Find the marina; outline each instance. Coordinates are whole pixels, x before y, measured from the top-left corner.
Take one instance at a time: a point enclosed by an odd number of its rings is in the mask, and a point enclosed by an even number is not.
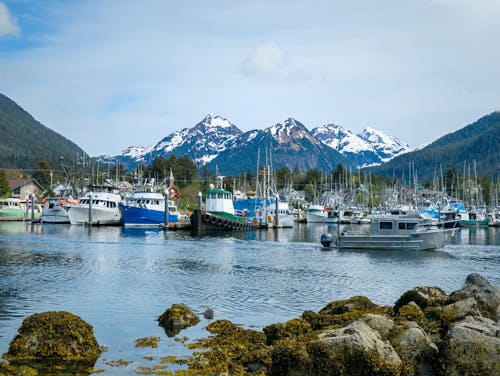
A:
[[[116,227],[112,226],[92,227],[63,224],[32,224],[25,222],[0,222],[0,290],[2,304],[0,308],[0,352],[4,353],[24,318],[33,313],[54,310],[65,310],[77,314],[92,325],[98,342],[108,348],[96,365],[96,369],[103,369],[105,375],[121,375],[148,363],[144,356],[159,358],[166,355],[185,356],[189,351],[182,343],[166,336],[155,320],[166,308],[175,303],[187,304],[200,314],[208,308],[214,309],[214,319],[227,319],[244,326],[258,329],[275,322],[282,322],[300,315],[305,309],[318,310],[330,301],[358,295],[367,296],[378,304],[391,304],[405,291],[416,286],[441,286],[448,292],[461,288],[465,275],[479,272],[493,284],[500,285],[500,229],[492,227],[460,228],[442,249],[428,251],[364,250],[324,250],[319,242],[321,234],[336,231],[336,225],[322,224],[295,224],[294,228],[269,229],[247,232],[226,232],[198,239],[193,238],[188,231],[163,231],[159,228]],[[203,318],[200,324],[182,331],[179,336],[188,338],[187,342],[207,335],[205,328],[211,321]],[[134,346],[135,340],[147,336],[157,336],[161,338],[157,349],[139,349]],[[105,361],[124,359],[134,362],[126,367],[110,367]],[[359,225],[341,225],[342,232],[359,229]]]

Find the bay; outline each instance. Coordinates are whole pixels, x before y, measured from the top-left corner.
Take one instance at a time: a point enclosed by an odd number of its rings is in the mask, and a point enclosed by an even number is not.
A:
[[[424,251],[351,251],[324,250],[319,243],[321,233],[338,231],[336,225],[318,224],[297,224],[294,229],[266,230],[249,233],[194,239],[187,233],[148,229],[37,224],[11,222],[0,224],[0,353],[4,353],[25,317],[43,311],[68,311],[76,314],[92,325],[99,344],[108,348],[95,365],[107,375],[117,375],[132,372],[139,366],[148,366],[164,355],[187,356],[189,352],[184,344],[208,335],[204,328],[210,322],[201,316],[206,308],[214,309],[215,319],[227,319],[246,327],[261,328],[272,323],[286,321],[300,315],[305,310],[317,311],[331,301],[361,295],[369,297],[374,303],[392,305],[402,293],[416,286],[439,286],[449,293],[460,288],[469,273],[479,273],[493,284],[500,285],[500,228],[465,228],[458,230],[442,250]],[[174,303],[188,304],[202,319],[201,323],[180,333],[177,339],[168,337],[155,319]],[[134,348],[135,339],[148,336],[161,337],[158,348]],[[109,365],[109,361],[119,359],[134,361],[129,366],[116,368]]]

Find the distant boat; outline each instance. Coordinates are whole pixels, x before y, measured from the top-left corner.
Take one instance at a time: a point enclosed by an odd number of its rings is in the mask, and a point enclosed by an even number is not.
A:
[[[306,210],[306,217],[307,223],[325,223],[327,219],[328,215],[328,213],[323,206],[324,205],[315,204],[311,204]]]
[[[154,192],[134,192],[131,196],[127,198],[125,203],[121,205],[123,217],[123,226],[141,226],[145,227],[150,226],[160,226],[161,224],[165,224],[165,198],[162,194]],[[179,222],[179,213],[176,204],[171,200],[167,200],[168,208],[168,223],[175,223]]]
[[[43,204],[41,216],[41,223],[70,223],[68,212],[70,207],[79,202],[75,200],[71,203],[62,198],[54,197],[44,199]]]
[[[386,216],[378,218],[373,218],[368,231],[360,233],[342,232],[335,237],[332,233],[323,234],[321,237],[321,242],[325,247],[329,247],[333,246],[342,249],[379,250],[424,250],[440,248],[446,243],[449,234],[451,230],[440,229],[436,226],[430,224],[418,215],[404,215],[400,216]]]
[[[122,202],[121,196],[117,194],[109,192],[90,192],[80,198],[80,202],[69,209],[68,214],[71,224],[75,224],[82,225],[86,224],[99,225],[121,225],[122,221],[122,213],[118,205]]]
[[[26,208],[23,201],[17,198],[0,198],[0,218],[4,219],[21,220],[25,218],[26,214]]]

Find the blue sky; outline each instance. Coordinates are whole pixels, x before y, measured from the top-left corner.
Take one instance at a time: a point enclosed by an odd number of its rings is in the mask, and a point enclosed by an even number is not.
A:
[[[298,1],[239,0],[217,1],[127,1],[0,0],[0,91],[17,102],[43,124],[75,142],[90,154],[117,154],[130,145],[152,145],[175,130],[193,126],[208,113],[221,114],[244,131],[266,127],[294,116],[310,129],[320,125],[335,123],[357,133],[367,126],[382,130],[415,146],[432,141],[500,108],[500,2],[496,0]]]

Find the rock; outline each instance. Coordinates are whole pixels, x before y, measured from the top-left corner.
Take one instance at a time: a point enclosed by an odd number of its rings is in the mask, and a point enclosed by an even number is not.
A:
[[[212,309],[208,308],[204,311],[205,312],[203,314],[204,318],[208,320],[212,320],[214,317],[214,311]]]
[[[443,358],[442,360],[446,375],[452,376],[467,375],[476,375],[489,376],[500,375],[500,339],[498,335],[500,332],[500,326],[493,321],[485,318],[475,318],[468,316],[463,320],[458,322],[448,331],[443,344]]]
[[[396,326],[393,320],[392,320],[386,316],[377,314],[366,314],[359,319],[364,322],[379,333],[384,339],[388,339],[389,336]]]
[[[437,361],[437,357],[439,353],[438,347],[418,324],[414,322],[408,322],[405,330],[404,328],[398,336],[392,340],[394,346],[406,367],[406,368],[410,370],[409,375],[435,375],[433,368]]]
[[[311,374],[310,367],[310,358],[305,344],[299,341],[287,339],[281,340],[275,344],[271,354],[272,360],[270,371],[270,376],[299,376]]]
[[[319,315],[326,315],[343,314],[349,312],[364,310],[372,309],[378,307],[377,305],[373,303],[367,298],[363,296],[355,296],[348,299],[330,302],[329,304],[319,311]]]
[[[500,288],[492,285],[485,279],[478,274],[475,273],[468,276],[462,289],[453,292],[450,296],[450,301],[455,302],[473,297],[477,303],[477,307],[483,316],[491,319],[495,321],[500,321]]]
[[[426,324],[426,318],[424,313],[420,307],[413,301],[412,301],[405,305],[399,308],[397,318],[398,316],[399,321],[414,321],[423,326]]]
[[[164,312],[158,319],[159,325],[163,327],[168,337],[172,337],[179,333],[182,329],[198,324],[200,320],[198,316],[187,306],[182,304],[174,304]]]
[[[44,312],[27,317],[23,322],[16,335],[10,344],[8,352],[2,356],[13,365],[27,364],[45,374],[50,374],[53,368],[73,371],[91,368],[99,356],[101,351],[93,333],[93,328],[79,317],[69,312]]]
[[[318,335],[318,340],[310,342],[308,349],[311,360],[311,374],[320,375],[401,375],[402,360],[388,341],[383,341],[379,333],[360,320],[345,327],[326,331]]]
[[[293,319],[285,323],[272,324],[268,326],[263,329],[265,335],[267,339],[267,344],[271,344],[281,339],[288,338],[295,339],[299,339],[305,334],[312,331],[311,326],[306,320],[298,318],[300,319]]]
[[[422,309],[433,306],[440,306],[444,304],[448,298],[448,297],[444,291],[438,287],[427,287],[416,287],[404,293],[396,302],[394,308],[394,312],[398,313],[400,308],[408,304],[413,301]]]
[[[450,315],[448,316],[453,317],[453,321],[461,320],[467,316],[482,316],[478,308],[477,303],[475,299],[471,297],[464,300],[460,300],[454,303],[442,307],[445,314]]]
[[[393,310],[389,307],[379,306],[371,302],[368,298],[361,296],[356,296],[345,300],[335,301],[331,302],[317,313],[310,311],[305,311],[302,316],[303,319],[309,322],[314,331],[328,327],[340,327],[348,325],[353,322],[359,320],[361,316],[370,313],[391,315]]]

